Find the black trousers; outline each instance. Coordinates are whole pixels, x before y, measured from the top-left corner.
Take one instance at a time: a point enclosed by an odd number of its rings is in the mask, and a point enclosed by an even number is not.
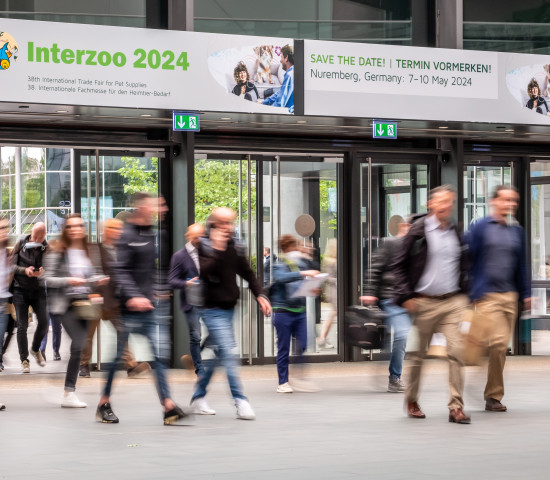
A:
[[[49,318],[47,308],[47,300],[45,290],[24,290],[16,287],[13,296],[13,301],[16,313],[17,323],[17,340],[20,358],[21,361],[28,360],[29,353],[27,336],[29,308],[31,306],[37,318],[38,323],[31,346],[32,350],[36,352],[40,349],[41,342],[48,330],[49,324]]]

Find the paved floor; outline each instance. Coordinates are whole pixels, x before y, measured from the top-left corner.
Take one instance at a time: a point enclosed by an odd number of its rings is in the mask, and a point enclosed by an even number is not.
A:
[[[89,379],[78,379],[78,395],[91,407],[73,410],[59,408],[64,375],[59,373],[0,374],[0,400],[8,406],[0,414],[0,479],[183,479],[351,479],[358,478],[403,479],[513,479],[548,479],[550,470],[548,448],[550,425],[550,357],[511,357],[508,361],[506,375],[508,412],[503,414],[484,412],[482,399],[484,375],[480,368],[467,368],[466,409],[473,419],[472,425],[458,425],[447,423],[447,403],[446,364],[439,360],[427,361],[421,404],[428,417],[424,421],[407,419],[402,412],[403,395],[385,393],[387,364],[375,362],[312,365],[308,372],[322,390],[314,394],[276,394],[275,366],[246,367],[242,369],[245,389],[258,416],[255,422],[237,421],[222,375],[215,377],[208,399],[218,415],[198,417],[191,426],[164,427],[151,378],[127,379],[121,372],[115,387],[112,404],[122,423],[115,425],[95,423],[94,412],[102,380],[100,373]],[[183,404],[187,403],[192,392],[191,372],[170,371],[174,397]]]

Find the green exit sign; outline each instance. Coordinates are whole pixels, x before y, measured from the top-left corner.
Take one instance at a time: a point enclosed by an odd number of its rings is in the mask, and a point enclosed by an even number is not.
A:
[[[394,122],[381,122],[373,121],[373,138],[377,138],[396,139],[397,137],[397,124]]]
[[[200,131],[200,119],[199,114],[195,113],[181,112],[173,112],[173,131]]]

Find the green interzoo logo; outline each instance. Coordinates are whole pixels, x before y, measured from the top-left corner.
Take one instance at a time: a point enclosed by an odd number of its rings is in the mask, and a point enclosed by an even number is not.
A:
[[[6,70],[10,68],[11,64],[17,60],[19,51],[17,43],[13,37],[9,33],[5,32],[0,32],[0,70]]]
[[[107,67],[108,66],[123,67],[127,65],[128,60],[125,52],[119,52],[100,51],[89,49],[79,49],[63,48],[59,47],[57,43],[53,43],[50,47],[44,47],[36,45],[32,40],[28,44],[27,58],[29,62],[43,63],[70,64]],[[132,61],[133,68],[146,69],[175,70],[180,69],[184,71],[188,70],[189,64],[187,57],[187,52],[175,52],[171,50],[160,51],[156,49],[146,50],[142,48],[136,48],[133,53],[134,57]]]

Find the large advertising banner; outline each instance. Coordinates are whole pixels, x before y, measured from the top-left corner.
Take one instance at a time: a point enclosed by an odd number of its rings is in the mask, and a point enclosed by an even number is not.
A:
[[[407,119],[525,124],[550,124],[550,57],[531,55],[473,51],[317,41],[305,41],[304,76],[305,114],[394,119]]]
[[[293,39],[286,39],[88,25],[0,19],[0,81],[4,89],[3,102],[10,102],[187,110],[290,114],[294,109]]]

